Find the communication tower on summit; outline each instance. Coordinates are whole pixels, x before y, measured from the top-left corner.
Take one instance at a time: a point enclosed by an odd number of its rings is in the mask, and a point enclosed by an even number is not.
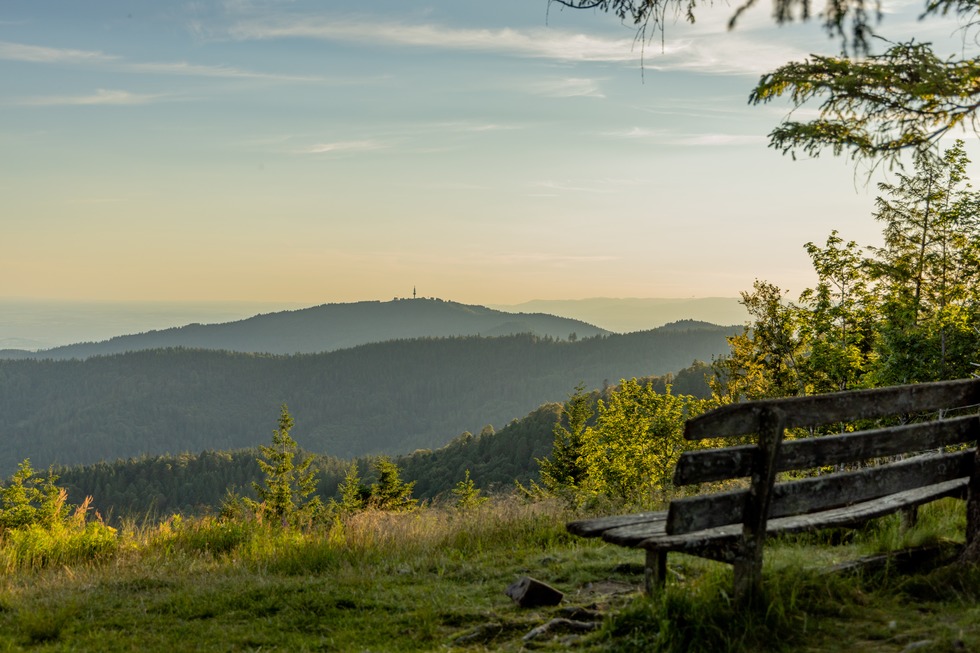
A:
[[[416,288],[417,287],[413,286],[413,299],[416,299],[417,297]]]

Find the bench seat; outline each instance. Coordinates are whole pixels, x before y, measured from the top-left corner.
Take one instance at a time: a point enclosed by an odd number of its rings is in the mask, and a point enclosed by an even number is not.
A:
[[[581,537],[600,537],[607,542],[628,547],[680,552],[688,550],[700,556],[708,544],[734,543],[741,538],[743,525],[739,523],[678,535],[671,535],[666,532],[667,510],[576,521],[567,524],[568,531]],[[768,536],[858,525],[872,519],[947,497],[965,498],[969,479],[961,478],[954,480],[914,489],[851,505],[813,513],[772,519],[767,521],[766,530]]]

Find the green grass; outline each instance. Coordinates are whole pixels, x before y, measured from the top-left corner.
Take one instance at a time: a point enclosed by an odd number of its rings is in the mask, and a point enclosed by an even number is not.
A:
[[[764,605],[748,612],[734,609],[730,600],[731,568],[692,557],[670,555],[668,588],[655,598],[642,595],[642,553],[567,535],[563,525],[570,516],[554,505],[498,500],[466,512],[435,508],[402,514],[369,512],[311,533],[281,532],[250,522],[223,523],[210,518],[121,527],[114,550],[85,561],[65,555],[42,565],[11,565],[0,579],[0,651],[518,651],[522,650],[641,651],[902,651],[915,642],[917,651],[980,650],[980,571],[949,565],[908,570],[890,566],[854,573],[822,573],[831,565],[884,550],[963,537],[963,504],[947,500],[927,508],[915,529],[904,529],[898,517],[884,519],[845,538],[825,533],[778,540],[766,548]],[[548,582],[566,594],[562,606],[527,610],[519,608],[502,592],[524,574]],[[585,635],[558,630],[528,642],[522,639],[534,628],[563,615],[566,608],[585,608],[601,613],[601,628]]]

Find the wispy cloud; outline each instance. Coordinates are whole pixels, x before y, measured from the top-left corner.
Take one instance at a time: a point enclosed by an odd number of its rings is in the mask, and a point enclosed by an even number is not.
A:
[[[78,64],[105,63],[117,61],[116,57],[97,51],[46,47],[5,41],[0,41],[0,59],[7,60],[37,63],[63,63]]]
[[[738,32],[724,34],[702,35],[692,38],[674,40],[665,50],[647,47],[644,53],[644,67],[653,70],[676,70],[712,74],[760,75],[770,71],[789,61],[805,59],[808,52],[792,46],[769,42]]]
[[[604,94],[601,90],[598,80],[587,78],[565,78],[540,82],[531,89],[533,93],[549,97],[586,97],[605,98]]]
[[[768,143],[768,138],[763,135],[714,134],[699,134],[695,135],[680,136],[670,141],[670,144],[685,146],[729,146],[752,145],[764,145]]]
[[[357,141],[344,141],[314,144],[314,145],[300,149],[297,153],[320,155],[324,154],[358,152],[378,150],[389,146],[385,143],[374,140],[359,140]]]
[[[451,131],[455,132],[474,133],[504,131],[523,129],[523,126],[514,124],[489,123],[473,121],[452,121],[435,123],[426,127],[428,129],[439,132]]]
[[[756,134],[740,134],[708,133],[686,134],[664,129],[650,129],[638,127],[628,129],[604,132],[600,135],[614,138],[680,146],[732,146],[762,144],[769,142],[764,135]]]
[[[21,99],[15,103],[28,106],[82,106],[105,105],[143,105],[159,100],[166,96],[159,94],[138,94],[120,90],[99,89],[94,94],[67,96],[41,96]]]
[[[246,70],[230,66],[216,65],[202,65],[180,61],[182,62],[142,63],[130,63],[122,65],[122,69],[128,72],[152,74],[226,78],[235,79],[257,79],[287,81],[314,82],[325,81],[323,77],[289,75],[274,73],[266,73]]]
[[[233,38],[244,40],[255,40],[285,38],[304,38],[361,43],[368,43],[375,47],[380,43],[384,44],[459,50],[498,52],[521,56],[546,58],[570,61],[636,61],[639,55],[632,47],[632,38],[612,38],[548,29],[483,29],[461,28],[430,24],[411,24],[364,22],[305,17],[293,17],[242,22],[232,27],[230,33]]]
[[[662,129],[654,129],[638,127],[635,126],[628,129],[617,130],[602,132],[601,135],[615,138],[637,140],[661,140],[672,133],[670,130]]]
[[[287,17],[272,16],[242,21],[229,28],[230,37],[241,40],[259,40],[289,38],[303,38],[356,43],[371,46],[388,45],[489,52],[508,55],[565,61],[620,62],[639,62],[642,56],[644,66],[652,70],[682,70],[701,73],[759,75],[788,61],[805,58],[806,52],[795,47],[770,41],[748,33],[728,32],[692,27],[696,34],[687,38],[677,35],[664,44],[639,44],[631,37],[613,37],[546,28],[530,29],[505,28],[497,29],[462,28],[436,24],[386,23],[296,15]]]
[[[538,192],[531,192],[531,196],[549,197],[572,192],[595,194],[614,194],[620,192],[623,188],[636,186],[649,182],[633,178],[603,178],[582,180],[545,180],[532,183],[530,187]]]
[[[128,62],[116,56],[96,51],[46,47],[5,41],[0,41],[0,60],[17,61],[44,64],[66,64],[88,66],[96,66],[120,72],[142,74],[176,75],[194,77],[208,77],[238,79],[255,79],[300,82],[323,82],[324,78],[317,76],[304,76],[252,71],[231,66],[194,64],[185,61],[169,62]]]

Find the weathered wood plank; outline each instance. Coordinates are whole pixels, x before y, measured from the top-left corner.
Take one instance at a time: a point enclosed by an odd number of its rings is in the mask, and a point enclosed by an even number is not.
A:
[[[877,418],[899,414],[980,405],[980,378],[898,386],[824,394],[820,395],[763,400],[724,406],[689,420],[685,427],[685,437],[692,440],[714,437],[727,437],[759,432],[759,421],[764,411],[770,408],[778,408],[787,414],[787,428],[813,426],[845,421]]]
[[[869,460],[880,457],[919,452],[976,440],[980,434],[980,416],[972,415],[952,419],[896,426],[839,435],[783,441],[776,464],[778,472]],[[752,462],[757,450],[756,445],[740,445],[732,447],[685,452],[681,456],[675,468],[674,482],[677,486],[745,477],[752,475]]]
[[[891,464],[867,468],[857,471],[831,474],[776,484],[773,488],[773,497],[769,512],[769,519],[796,514],[813,512],[869,500],[896,492],[970,476],[973,465],[974,451],[969,450],[947,454],[918,456]],[[743,521],[749,490],[734,491],[676,499],[670,504],[665,528],[667,533],[680,534],[698,531]]]
[[[566,529],[572,534],[584,537],[597,537],[611,529],[636,525],[643,525],[653,522],[663,522],[666,518],[666,510],[657,512],[647,512],[574,521],[566,524]]]
[[[961,478],[950,481],[896,493],[866,502],[805,515],[798,515],[769,519],[767,523],[767,534],[771,537],[779,534],[805,532],[829,528],[848,527],[862,524],[872,519],[891,514],[906,507],[920,505],[946,497],[966,497],[968,479]],[[661,524],[650,524],[645,531],[637,527],[627,538],[623,533],[609,532],[603,539],[619,545],[646,549],[676,551],[699,555],[698,550],[707,547],[718,547],[741,538],[741,524],[735,524],[684,534],[667,534]]]
[[[966,497],[967,479],[956,480],[907,491],[855,505],[803,516],[793,516],[768,520],[767,525],[767,535],[771,537],[776,535],[859,525],[869,520],[887,515],[908,507],[920,505],[945,497]],[[663,521],[625,529],[615,529],[606,533],[603,539],[617,545],[652,550],[681,552],[730,563],[734,560],[736,546],[742,535],[741,523],[680,535],[668,535],[663,528]]]

